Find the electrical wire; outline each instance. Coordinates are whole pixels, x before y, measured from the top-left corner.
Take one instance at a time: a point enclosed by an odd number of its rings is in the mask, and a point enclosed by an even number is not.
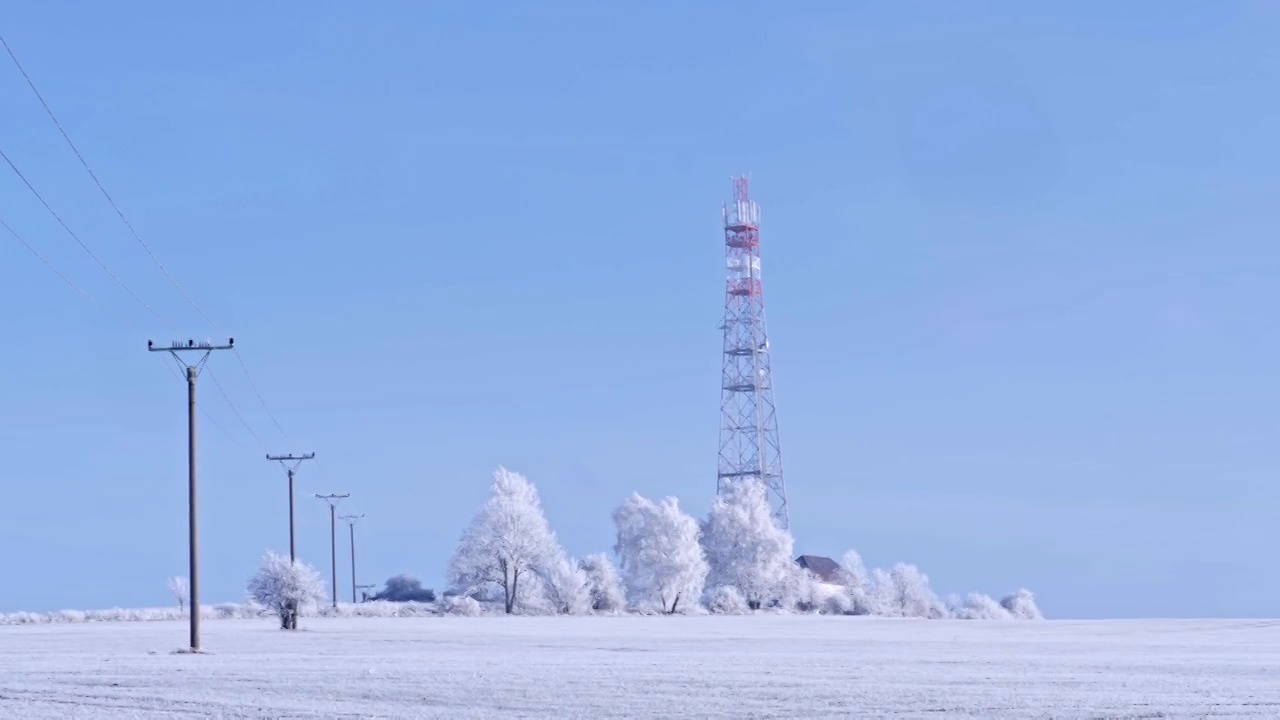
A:
[[[0,43],[6,51],[52,122],[102,194],[135,239],[143,248],[148,255],[166,277],[203,318],[221,332],[225,333],[193,299],[165,267],[149,246],[140,236],[94,172],[59,120],[5,39],[0,34]]]
[[[66,284],[78,293],[95,304],[101,306],[98,300],[77,285],[59,270],[44,256],[21,235],[4,220],[0,218],[0,225],[6,230],[34,256],[59,277]]]
[[[28,241],[2,218],[0,218],[0,225],[15,239],[67,285],[83,297],[104,311],[109,312],[106,306],[72,281],[54,265]],[[212,425],[235,443],[241,442],[211,416],[201,403],[197,403],[197,407]],[[166,365],[175,376],[181,381],[185,381],[172,366]],[[251,428],[245,426],[250,432],[257,439]],[[259,445],[263,444],[259,438]]]
[[[0,149],[0,155],[59,224],[98,265],[139,304],[165,325],[176,331],[176,327],[162,316],[151,306],[143,300],[86,245],[28,180],[4,151]],[[216,378],[211,372],[216,387],[233,412],[259,444],[263,444],[261,438],[250,426]],[[28,243],[19,236],[21,241],[30,248]],[[53,266],[45,260],[46,265]],[[81,293],[87,295],[81,289]]]
[[[235,415],[249,433],[260,446],[265,447],[261,438],[253,429],[234,405],[231,401],[229,396],[218,379],[210,367],[206,366],[204,370],[210,377],[218,391],[227,402]]]
[[[156,310],[143,300],[87,246],[45,199],[41,193],[37,190],[5,152],[0,148],[0,155],[28,189],[39,201],[49,213],[75,241],[85,253],[89,255],[99,266],[106,273],[140,305],[164,324],[172,327]]]
[[[168,270],[151,248],[143,239],[110,194],[73,141],[4,37],[0,34],[0,42],[52,122],[83,167],[122,222],[160,271],[206,322],[221,334],[230,336],[194,299]],[[289,440],[289,435],[275,416],[256,384],[245,360],[237,348],[232,349],[254,394],[275,426],[285,438]],[[135,299],[142,302],[135,294]]]

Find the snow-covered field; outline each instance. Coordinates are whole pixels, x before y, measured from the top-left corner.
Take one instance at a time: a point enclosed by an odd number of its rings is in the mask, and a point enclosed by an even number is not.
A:
[[[173,654],[185,644],[184,622],[54,624],[0,627],[0,718],[247,717],[485,717],[593,718],[600,717],[922,717],[1031,718],[1280,717],[1280,621],[972,622],[817,616],[625,617],[305,618],[298,633],[281,632],[272,620],[222,620],[204,622],[206,655]]]

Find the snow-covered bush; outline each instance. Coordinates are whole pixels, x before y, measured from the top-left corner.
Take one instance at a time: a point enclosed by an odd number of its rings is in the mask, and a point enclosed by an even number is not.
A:
[[[178,608],[180,612],[184,610],[191,594],[187,578],[175,576],[168,579],[166,583],[167,588],[174,596],[178,604]]]
[[[714,499],[703,527],[701,540],[709,567],[707,583],[713,587],[730,586],[737,588],[751,609],[783,601],[785,595],[794,593],[799,574],[792,558],[793,542],[791,534],[777,523],[768,499],[768,491],[763,483],[752,477],[729,483]]]
[[[616,550],[632,603],[641,609],[655,605],[668,615],[677,612],[683,599],[687,604],[696,604],[702,592],[708,571],[708,567],[699,539],[700,531],[697,521],[680,510],[676,498],[668,497],[655,503],[633,493],[613,514],[617,532]]]
[[[461,539],[449,563],[448,572],[450,583],[465,596],[496,589],[500,591],[506,612],[513,613],[521,596],[520,583],[528,575],[546,570],[562,553],[546,521],[537,492],[533,485],[523,476],[500,467],[495,471],[489,497],[477,512]]]
[[[441,609],[444,614],[471,617],[478,617],[484,613],[482,604],[473,597],[465,595],[446,595],[441,604]]]
[[[626,610],[626,597],[621,578],[609,557],[604,552],[585,556],[581,564],[583,571],[587,574],[591,606],[593,611],[614,613]]]
[[[1005,620],[1012,619],[1012,615],[994,599],[987,595],[975,592],[969,594],[963,603],[954,608],[954,616],[959,619],[974,620]]]
[[[291,561],[288,557],[269,551],[264,555],[258,570],[249,580],[247,587],[249,597],[252,601],[273,611],[280,617],[282,629],[297,630],[296,622],[300,609],[324,599],[324,589],[320,573],[304,563]]]
[[[325,605],[316,609],[317,615],[324,617],[356,618],[419,617],[437,616],[441,614],[439,607],[433,603],[410,601],[371,600],[358,603],[340,603],[336,609]]]
[[[819,614],[834,615],[840,615],[863,614],[858,612],[853,598],[846,592],[834,592],[818,598],[815,606]]]
[[[138,622],[175,621],[186,619],[188,613],[179,611],[174,607],[156,608],[117,608],[77,611],[58,611],[51,613],[20,612],[6,615],[0,614],[0,625],[106,622]],[[309,611],[318,617],[362,618],[367,617],[419,617],[442,615],[442,609],[435,604],[407,602],[371,601],[357,604],[341,603],[336,609],[322,603]],[[278,616],[276,610],[253,602],[240,603],[223,603],[202,607],[201,616],[205,620],[256,619]]]
[[[729,585],[721,585],[712,590],[707,597],[707,607],[712,613],[741,615],[751,613],[752,609],[749,603],[740,591],[736,587]]]
[[[1016,619],[1035,620],[1042,620],[1043,616],[1035,602],[1033,593],[1025,589],[1020,589],[1013,593],[1003,598],[1000,604],[1005,609]]]

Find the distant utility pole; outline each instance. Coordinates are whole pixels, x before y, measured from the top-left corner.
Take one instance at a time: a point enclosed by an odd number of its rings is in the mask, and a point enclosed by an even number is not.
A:
[[[332,494],[326,495],[316,494],[315,497],[326,501],[330,505],[331,525],[331,567],[332,589],[332,604],[335,609],[337,608],[337,587],[336,564],[336,506],[341,499],[349,498],[350,494]]]
[[[345,515],[340,518],[348,523],[350,532],[351,579],[352,587],[352,601],[354,605],[357,602],[356,589],[356,562],[355,539],[355,526],[358,521],[364,517],[363,513],[358,515]]]
[[[373,584],[362,584],[355,587],[362,591],[362,600],[367,600],[368,596],[368,591],[377,587]]]
[[[266,455],[267,461],[278,461],[286,469],[288,481],[289,535],[290,558],[292,563],[296,561],[294,495],[294,482],[296,471],[303,461],[315,458],[315,453],[311,452],[299,456],[289,455]]]
[[[197,504],[196,424],[196,379],[206,363],[212,351],[234,349],[234,339],[230,337],[225,345],[214,345],[208,342],[189,340],[184,344],[178,341],[171,342],[170,347],[155,347],[152,341],[148,339],[147,346],[150,352],[169,352],[177,364],[184,369],[188,391],[188,502],[189,556],[189,619],[190,651],[200,652],[200,615],[198,561]],[[180,357],[183,352],[199,353],[199,360],[194,364],[189,364]]]

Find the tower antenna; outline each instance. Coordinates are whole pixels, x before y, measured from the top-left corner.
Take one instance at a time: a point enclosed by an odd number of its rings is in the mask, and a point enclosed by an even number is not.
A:
[[[766,487],[775,518],[784,529],[790,526],[773,390],[769,340],[767,332],[760,269],[760,214],[758,206],[750,199],[748,176],[732,178],[733,200],[722,208],[725,243],[727,278],[723,323],[723,366],[717,493],[734,482],[748,478],[759,480]]]

